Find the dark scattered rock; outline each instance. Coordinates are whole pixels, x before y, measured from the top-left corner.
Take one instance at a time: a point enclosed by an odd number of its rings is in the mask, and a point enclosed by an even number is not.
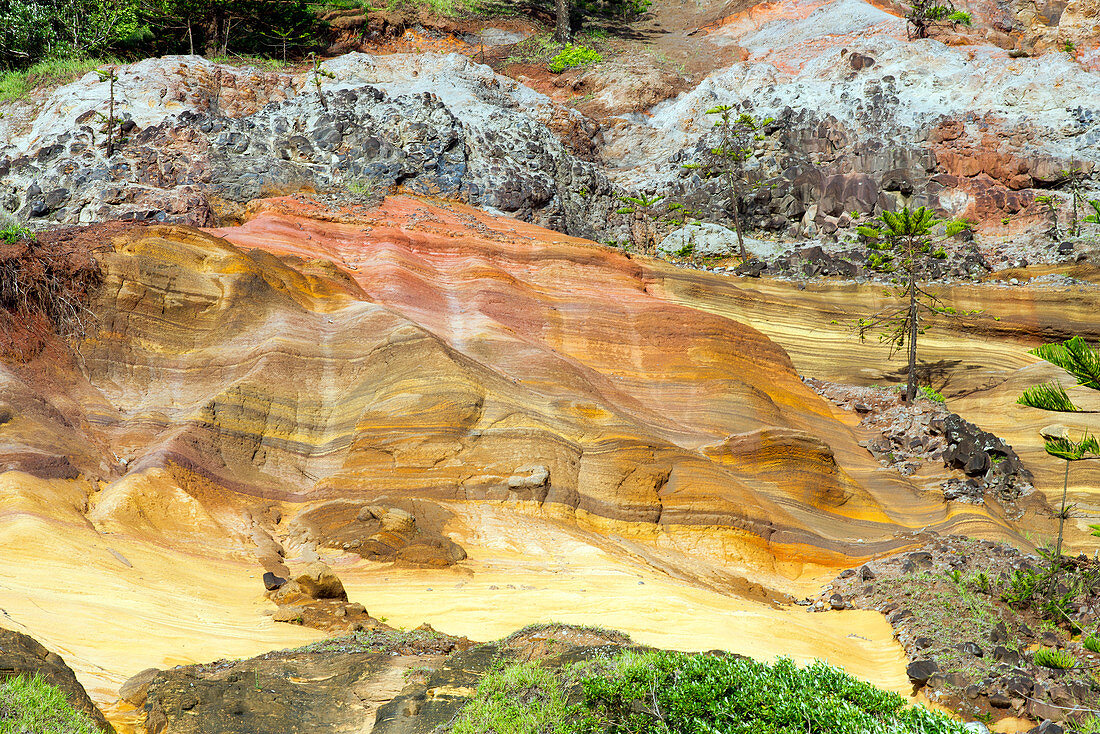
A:
[[[859,570],[859,578],[864,581],[872,580],[877,576],[874,572],[869,566],[865,564]]]
[[[977,657],[984,657],[984,652],[975,642],[965,642],[957,645],[957,649],[969,655]]]
[[[930,659],[912,661],[906,668],[906,672],[910,680],[918,687],[924,686],[932,676],[940,671],[939,667],[936,662]]]
[[[268,591],[272,591],[278,589],[286,583],[286,579],[278,576],[271,572],[265,572],[263,576],[263,582],[265,587]]]

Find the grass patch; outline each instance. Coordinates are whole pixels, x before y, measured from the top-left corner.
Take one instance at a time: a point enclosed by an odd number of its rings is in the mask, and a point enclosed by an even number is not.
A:
[[[620,644],[628,643],[631,639],[627,633],[595,625],[586,625],[568,624],[556,622],[542,622],[529,624],[518,630],[502,640],[505,644],[538,632],[560,633],[564,636],[573,633],[587,633],[606,638]]]
[[[333,652],[350,653],[369,652],[373,653],[388,652],[396,648],[403,647],[419,642],[434,641],[440,640],[446,636],[434,630],[372,630],[358,631],[351,634],[318,641],[294,650],[296,652]]]
[[[278,58],[250,55],[227,54],[209,57],[209,61],[225,65],[254,67],[264,70],[278,70],[298,65],[302,62],[286,61]]]
[[[809,731],[834,734],[892,733],[897,734],[964,734],[963,725],[942,714],[919,707],[909,707],[900,695],[880,690],[820,661],[802,669],[786,658],[770,665],[735,656],[628,650],[609,658],[599,658],[554,669],[527,662],[500,667],[483,678],[475,696],[457,717],[454,734],[591,734],[610,732],[617,734],[693,734],[697,732],[799,734]]]
[[[73,708],[61,691],[36,675],[32,677],[20,675],[0,683],[0,734],[98,734],[98,730],[91,718]]]
[[[946,673],[961,673],[972,678],[980,676],[984,669],[982,660],[959,650],[954,645],[968,640],[987,644],[990,633],[1003,616],[995,601],[983,589],[993,590],[990,579],[982,574],[953,577],[938,576],[926,571],[893,578],[882,578],[876,582],[873,594],[874,607],[879,608],[890,606],[911,611],[913,616],[909,621],[913,637],[926,637],[935,641],[934,645],[922,653],[937,660]]]
[[[517,7],[501,0],[329,0],[327,2],[312,4],[311,8],[327,10],[362,10],[366,12],[381,10],[392,12],[405,8],[416,9],[424,8],[434,15],[449,18],[462,18],[492,16],[513,16],[519,13]]]
[[[117,58],[106,58],[96,59],[84,57],[53,59],[43,60],[23,70],[6,71],[0,74],[0,103],[23,98],[36,88],[68,83],[103,65],[121,63]]]

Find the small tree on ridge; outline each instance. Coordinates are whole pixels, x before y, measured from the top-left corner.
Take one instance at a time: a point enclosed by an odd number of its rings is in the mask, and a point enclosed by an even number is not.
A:
[[[908,366],[905,400],[912,402],[917,394],[917,339],[924,329],[922,317],[931,314],[956,314],[955,309],[943,305],[939,298],[918,286],[918,279],[932,260],[946,258],[946,252],[935,245],[971,227],[964,221],[939,220],[930,209],[923,206],[913,211],[906,207],[897,212],[885,211],[870,224],[858,228],[859,233],[867,240],[869,249],[868,266],[879,272],[897,274],[900,288],[896,294],[903,303],[900,307],[892,306],[868,317],[859,319],[856,325],[861,342],[872,332],[879,331],[881,341],[888,342],[893,353],[907,348]],[[943,231],[937,234],[942,225]]]

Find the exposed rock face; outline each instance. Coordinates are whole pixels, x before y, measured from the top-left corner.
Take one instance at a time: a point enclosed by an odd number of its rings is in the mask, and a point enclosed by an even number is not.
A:
[[[371,727],[378,708],[398,694],[405,685],[405,673],[438,662],[444,654],[470,646],[468,641],[428,631],[405,633],[367,633],[323,642],[306,648],[276,652],[243,661],[222,661],[159,672],[148,687],[143,730],[148,734],[207,734],[214,731],[229,734],[257,734],[261,733],[302,734],[360,732]]]
[[[833,0],[825,3],[793,1],[755,6],[733,16],[707,37],[711,43],[735,43],[743,50],[742,61],[712,73],[698,87],[654,108],[652,116],[605,131],[604,156],[615,165],[614,180],[643,189],[664,176],[671,197],[724,222],[719,185],[679,166],[703,158],[710,145],[700,138],[712,122],[704,112],[719,103],[734,104],[761,118],[775,118],[754,175],[766,185],[749,198],[744,212],[756,226],[806,236],[808,223],[820,227],[845,212],[869,213],[902,205],[930,205],[947,214],[981,220],[989,236],[1000,230],[1002,217],[1013,218],[1010,228],[1042,223],[1042,212],[1032,204],[1036,189],[1051,189],[1064,180],[1064,169],[1096,170],[1100,124],[1100,78],[1064,53],[1048,53],[1039,58],[1010,58],[1002,48],[983,44],[946,46],[939,40],[907,41],[903,19],[863,0]]]
[[[74,708],[88,715],[103,732],[112,733],[113,729],[107,722],[102,713],[89,697],[73,672],[59,655],[49,651],[33,638],[20,632],[0,628],[0,681],[21,675],[31,677],[38,675],[51,685],[59,689]]]
[[[382,55],[351,53],[326,61],[320,97],[309,75],[234,69],[189,56],[152,60],[121,68],[117,94],[125,140],[108,161],[96,113],[105,111],[107,85],[94,74],[55,92],[29,127],[0,148],[0,208],[34,223],[90,221],[122,217],[203,225],[239,215],[238,206],[258,197],[303,190],[402,189],[491,207],[572,235],[623,242],[630,222],[616,212],[618,194],[655,190],[721,224],[729,219],[721,184],[682,166],[700,161],[713,146],[707,109],[722,102],[773,120],[750,175],[761,184],[742,206],[746,224],[791,238],[842,235],[859,218],[904,205],[932,205],[942,214],[979,220],[986,238],[1043,230],[1048,214],[1034,200],[1038,191],[1065,199],[1066,170],[1091,174],[1100,164],[1100,77],[1087,67],[1096,51],[1088,14],[1091,0],[1037,9],[1031,2],[1005,6],[974,2],[978,27],[965,36],[908,41],[903,19],[863,0],[788,0],[739,12],[706,34],[707,44],[743,48],[740,62],[713,72],[689,92],[680,77],[633,58],[563,75],[556,81],[587,97],[591,119],[458,54]],[[1050,48],[1061,24],[1080,33],[1082,62],[1054,49],[1036,58],[1011,58],[1005,48]],[[1088,195],[1100,195],[1094,183],[1085,183]]]
[[[877,465],[846,430],[824,418],[819,399],[801,385],[782,351],[750,329],[667,305],[645,294],[641,271],[626,257],[595,248],[539,245],[535,229],[520,230],[505,243],[492,219],[468,209],[448,210],[398,198],[367,220],[333,225],[281,213],[279,202],[242,228],[222,231],[251,252],[187,229],[141,229],[102,258],[108,270],[98,309],[104,316],[102,335],[82,347],[88,375],[121,410],[117,429],[127,434],[134,451],[130,474],[170,467],[249,494],[313,505],[313,509],[277,530],[284,541],[342,548],[370,557],[444,566],[464,555],[438,531],[430,504],[403,507],[384,498],[401,496],[434,501],[527,500],[627,523],[724,526],[773,547],[799,545],[821,560],[844,550],[825,529],[898,502],[935,525],[938,512],[900,478],[871,479]],[[104,492],[93,517],[108,527],[134,520],[134,484],[124,480]],[[528,263],[563,259],[587,262],[604,285],[598,294],[577,287],[557,268],[530,270]],[[171,427],[154,428],[138,417],[150,395],[173,395]],[[271,255],[328,256],[350,268],[351,278],[340,272]],[[256,357],[214,368],[209,359],[243,351]],[[571,392],[541,386],[543,374],[564,375]],[[169,390],[160,363],[190,376]],[[270,390],[293,373],[294,390],[277,401]],[[280,343],[254,342],[279,323]],[[658,402],[668,388],[680,395],[673,407]],[[660,358],[633,344],[663,344]],[[439,279],[462,288],[461,293],[436,290]],[[890,540],[891,524],[867,545]],[[567,296],[574,305],[565,313],[554,302]],[[303,372],[304,358],[328,367]],[[806,507],[791,513],[790,492]],[[677,325],[690,318],[697,327],[687,333]],[[166,282],[146,274],[173,272]],[[424,281],[420,267],[439,274]],[[545,302],[533,293],[559,293]]]
[[[550,667],[614,651],[628,643],[628,638],[615,632],[597,632],[557,625],[521,631],[500,642],[472,646],[469,641],[439,634],[428,628],[410,632],[364,633],[329,640],[300,649],[276,652],[244,661],[224,661],[160,672],[149,688],[144,727],[146,734],[275,734],[312,734],[372,731],[376,734],[409,734],[432,731],[449,723],[474,692],[480,679],[502,661],[537,660]]]
[[[607,214],[616,205],[609,181],[593,164],[576,158],[548,126],[554,126],[563,137],[592,135],[583,118],[553,105],[550,100],[459,55],[376,57],[355,53],[326,62],[325,69],[336,77],[325,81],[320,96],[304,76],[233,70],[193,56],[148,60],[120,70],[116,107],[127,118],[125,139],[110,159],[102,148],[106,136],[92,124],[93,111],[106,104],[106,85],[93,73],[55,92],[28,134],[0,148],[0,205],[24,220],[69,223],[121,218],[209,225],[215,222],[215,209],[282,192],[366,187],[384,192],[398,186],[412,192],[460,199],[501,210],[572,234],[596,236],[593,202]],[[159,99],[149,93],[152,88],[169,90]]]

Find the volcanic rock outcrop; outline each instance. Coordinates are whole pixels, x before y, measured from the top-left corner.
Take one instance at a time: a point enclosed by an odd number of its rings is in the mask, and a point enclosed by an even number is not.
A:
[[[332,76],[316,91],[306,75],[234,69],[195,56],[152,59],[119,68],[115,106],[125,120],[117,153],[108,158],[102,148],[105,138],[94,123],[96,110],[107,104],[108,89],[94,72],[53,94],[30,128],[0,149],[0,205],[20,219],[37,222],[69,223],[125,219],[208,225],[252,199],[287,191],[369,189],[384,193],[398,186],[411,192],[456,198],[505,211],[559,230],[595,237],[592,201],[601,201],[607,215],[615,203],[607,177],[593,164],[574,155],[553,131],[587,140],[594,130],[586,119],[551,103],[549,99],[460,55],[374,56],[356,53],[325,62],[324,70]]]
[[[1047,228],[1050,212],[1034,200],[1039,193],[1065,200],[1068,180],[1082,176],[1085,196],[1100,194],[1089,176],[1100,167],[1100,77],[1088,60],[1051,50],[1036,57],[1009,55],[1004,40],[981,35],[1006,23],[999,9],[975,8],[979,27],[960,38],[907,40],[904,19],[864,0],[789,0],[740,12],[705,30],[705,44],[740,48],[740,60],[713,71],[695,86],[656,74],[670,91],[652,99],[631,85],[635,76],[612,64],[586,72],[574,91],[597,90],[611,107],[586,107],[592,118],[458,54],[348,54],[326,61],[319,88],[308,72],[263,71],[225,66],[196,57],[170,57],[119,67],[115,103],[124,119],[121,143],[108,159],[96,114],[106,110],[108,85],[94,73],[53,93],[40,110],[11,116],[24,123],[0,121],[10,142],[0,146],[0,207],[19,219],[40,225],[122,218],[203,225],[234,221],[251,199],[298,191],[384,193],[395,188],[483,205],[569,234],[604,241],[629,241],[631,224],[617,197],[643,191],[660,193],[715,222],[729,223],[720,182],[684,165],[700,164],[713,146],[709,108],[722,103],[773,121],[749,173],[758,185],[741,212],[751,225],[789,238],[840,237],[859,218],[904,205],[931,205],[943,214],[981,221],[984,237],[995,239]]]

